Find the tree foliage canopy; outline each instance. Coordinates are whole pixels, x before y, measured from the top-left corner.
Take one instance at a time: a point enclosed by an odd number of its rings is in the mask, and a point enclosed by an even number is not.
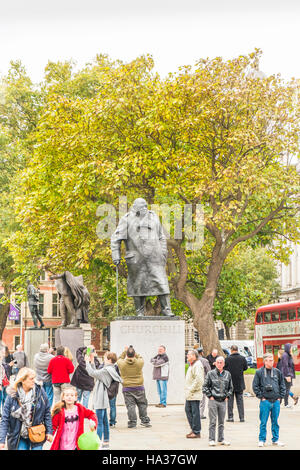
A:
[[[287,260],[286,239],[297,241],[299,237],[299,176],[289,158],[299,152],[299,106],[297,81],[286,83],[278,76],[262,77],[256,73],[260,51],[226,61],[221,58],[199,60],[194,67],[187,66],[163,79],[153,72],[153,59],[145,55],[127,64],[102,56],[75,74],[70,63],[48,64],[44,83],[41,88],[42,107],[36,106],[39,118],[30,135],[34,137],[34,149],[25,170],[19,174],[16,213],[21,229],[10,237],[9,245],[19,271],[25,275],[37,263],[53,270],[90,270],[99,262],[106,263],[112,275],[107,241],[96,238],[97,208],[103,202],[113,204],[117,209],[119,195],[126,195],[130,204],[139,195],[152,203],[202,204],[205,218],[205,243],[202,249],[208,260],[205,285],[201,299],[196,298],[187,287],[189,269],[196,254],[186,250],[185,240],[169,240],[169,269],[176,298],[192,310],[197,328],[202,329],[212,315],[218,282],[225,259],[242,243],[268,245],[278,259]],[[208,341],[212,344],[216,340],[213,335]]]

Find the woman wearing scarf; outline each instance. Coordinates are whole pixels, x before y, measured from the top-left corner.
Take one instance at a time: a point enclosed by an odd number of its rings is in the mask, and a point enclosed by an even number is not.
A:
[[[46,394],[41,385],[35,382],[35,371],[28,368],[21,368],[13,385],[7,389],[7,397],[3,411],[3,415],[0,424],[0,450],[4,449],[6,437],[8,450],[42,450],[44,442],[47,440],[51,442],[53,440],[52,433],[52,422],[49,401]],[[44,423],[46,430],[46,437],[44,441],[40,443],[34,443],[29,440],[28,431],[28,427],[39,425]]]

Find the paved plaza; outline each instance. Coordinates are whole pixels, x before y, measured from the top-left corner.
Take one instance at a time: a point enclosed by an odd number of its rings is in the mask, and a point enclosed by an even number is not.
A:
[[[184,436],[190,431],[188,426],[184,410],[184,405],[171,405],[164,409],[149,406],[148,413],[152,424],[152,428],[145,428],[139,425],[134,429],[127,429],[127,415],[125,406],[117,406],[117,426],[111,430],[110,441],[110,450],[209,450],[216,451],[229,449],[234,450],[272,450],[276,451],[283,450],[300,450],[299,430],[300,416],[300,405],[287,410],[282,404],[279,420],[280,428],[280,440],[286,443],[286,447],[280,448],[272,446],[270,422],[268,424],[267,441],[265,449],[257,449],[259,422],[258,416],[259,400],[254,397],[244,397],[246,422],[242,423],[238,421],[231,423],[225,422],[225,439],[231,442],[231,446],[227,447],[222,446],[208,447],[208,418],[201,421],[202,426],[201,439],[188,439]],[[47,442],[45,449],[50,447]],[[236,407],[234,412],[237,418]]]

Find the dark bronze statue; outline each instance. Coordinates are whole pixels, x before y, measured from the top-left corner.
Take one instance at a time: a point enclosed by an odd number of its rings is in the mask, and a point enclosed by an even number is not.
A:
[[[32,329],[34,329],[38,328],[38,321],[40,324],[40,328],[42,328],[45,326],[41,317],[38,309],[39,297],[39,292],[37,288],[28,280],[27,283],[27,296],[29,308],[33,320],[34,326]]]
[[[123,240],[126,248],[125,258],[128,270],[127,289],[127,296],[133,297],[137,316],[145,316],[145,305],[147,296],[158,296],[161,306],[162,315],[170,317],[174,316],[171,310],[169,295],[170,293],[166,272],[167,248],[166,238],[158,217],[153,211],[148,210],[146,200],[139,198],[135,200],[131,209],[124,217],[122,217],[116,230],[111,237],[111,242],[112,260],[117,267],[121,259],[121,244]]]
[[[90,302],[90,295],[83,283],[83,279],[82,275],[76,277],[66,270],[63,274],[50,276],[50,279],[55,280],[55,285],[59,294],[60,304],[60,311],[62,319],[61,327],[80,327],[80,323],[88,323],[88,313]]]

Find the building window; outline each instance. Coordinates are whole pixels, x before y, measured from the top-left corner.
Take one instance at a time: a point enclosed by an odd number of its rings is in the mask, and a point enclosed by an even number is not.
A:
[[[39,298],[38,309],[40,316],[43,316],[44,314],[44,294],[39,293]]]
[[[20,343],[20,336],[14,336],[14,350],[16,350],[17,345],[21,344]]]
[[[59,317],[60,315],[60,310],[59,306],[60,306],[59,298],[59,294],[53,293],[52,300],[52,316],[55,317]]]
[[[50,331],[49,339],[50,345],[51,347],[55,347],[55,334],[56,328],[51,328]]]
[[[40,281],[45,281],[46,279],[46,272],[44,271],[42,271],[40,275]]]

